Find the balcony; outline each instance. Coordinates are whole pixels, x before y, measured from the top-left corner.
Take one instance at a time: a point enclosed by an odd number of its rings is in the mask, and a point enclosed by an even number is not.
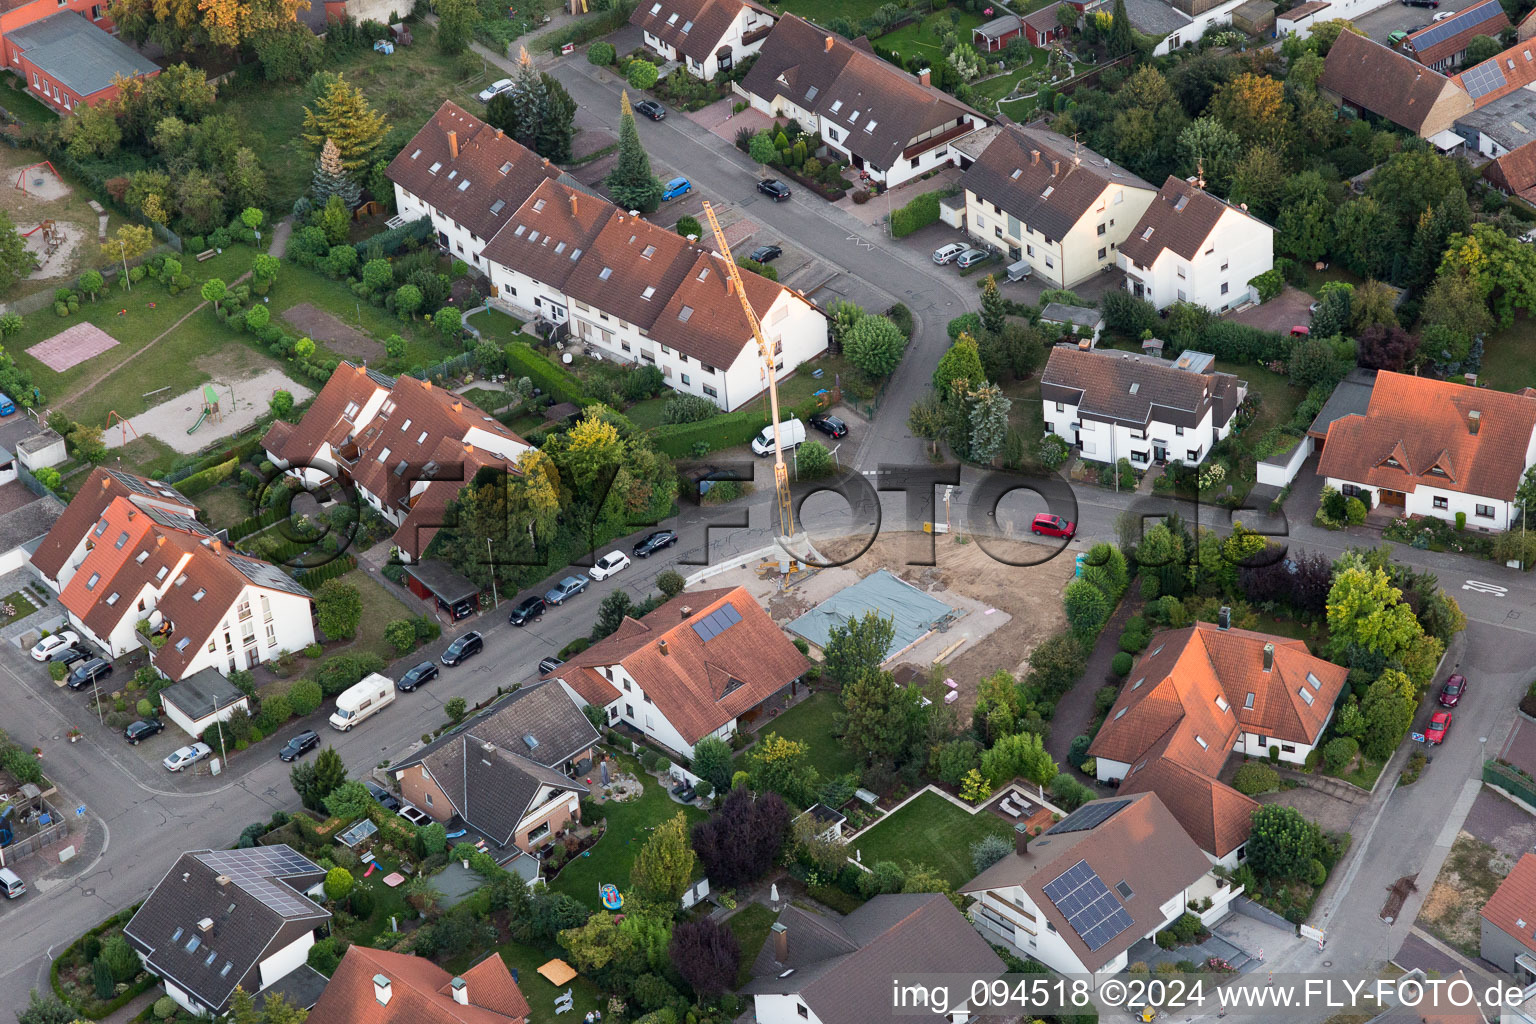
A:
[[[903,158],[910,160],[923,153],[931,150],[969,133],[975,129],[967,120],[940,135],[925,139],[906,148],[902,153]]]
[[[743,33],[741,43],[743,47],[749,46],[765,38],[771,32],[773,25],[771,21],[769,23],[749,30]]]

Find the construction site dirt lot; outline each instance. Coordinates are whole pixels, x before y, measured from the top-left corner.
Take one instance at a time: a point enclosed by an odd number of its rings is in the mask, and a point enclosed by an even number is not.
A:
[[[890,533],[879,536],[867,551],[846,567],[862,578],[883,568],[943,600],[946,592],[967,598],[981,606],[966,617],[984,617],[987,607],[1008,614],[1010,622],[986,633],[943,663],[943,675],[957,681],[960,697],[954,705],[965,722],[975,702],[978,683],[983,677],[1004,667],[1020,677],[1028,668],[1028,656],[1039,643],[1067,627],[1060,595],[1074,573],[1074,563],[1069,550],[1039,565],[1015,566],[995,559],[974,542],[943,535],[935,537],[919,533]],[[783,624],[811,607],[793,588],[775,595],[768,604],[775,620]],[[1026,542],[987,542],[1003,558],[1022,562],[1041,558],[1047,549]],[[865,543],[864,537],[818,542],[818,549],[825,559],[837,560],[851,556]],[[934,543],[934,566],[906,564],[926,559],[928,542]],[[926,657],[918,667],[926,672],[930,661]],[[926,655],[932,640],[920,646]],[[956,628],[967,625],[963,618]]]

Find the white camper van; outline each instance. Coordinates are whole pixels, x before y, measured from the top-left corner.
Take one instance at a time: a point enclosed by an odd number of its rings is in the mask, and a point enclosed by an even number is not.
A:
[[[381,674],[373,673],[343,692],[337,699],[336,710],[330,717],[329,721],[332,727],[343,732],[348,731],[395,700],[396,690],[394,682]]]
[[[792,419],[779,424],[780,445],[783,451],[787,452],[804,442],[806,438],[806,428],[803,422],[797,419]],[[752,451],[759,456],[771,455],[774,451],[774,431],[771,425],[765,427],[751,442]]]

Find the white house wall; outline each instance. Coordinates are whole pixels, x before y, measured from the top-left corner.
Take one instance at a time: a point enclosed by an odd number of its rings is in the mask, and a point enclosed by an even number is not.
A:
[[[1143,470],[1153,464],[1154,445],[1166,447],[1167,461],[1192,466],[1202,463],[1219,437],[1226,433],[1213,430],[1213,411],[1209,408],[1197,426],[1185,428],[1154,419],[1150,421],[1145,431],[1122,424],[1080,418],[1078,408],[1064,403],[1061,411],[1056,410],[1057,403],[1046,400],[1043,404],[1047,432],[1057,433],[1070,443],[1080,444],[1083,458],[1111,464],[1122,458],[1130,460],[1133,467]],[[1148,460],[1137,460],[1134,455],[1145,453]],[[1080,424],[1076,431],[1071,430],[1074,423]]]
[[[299,651],[315,642],[309,598],[285,592],[247,586],[226,612],[222,620],[180,674],[183,679],[205,668],[212,668],[224,674],[228,674],[230,658],[235,658],[235,669],[246,669],[255,664],[272,660],[284,651]],[[240,621],[237,610],[242,600],[250,600],[251,616]],[[260,605],[263,594],[268,598],[271,615],[269,620]],[[255,644],[246,644],[247,626],[255,640]]]
[[[484,272],[487,264],[480,254],[488,240],[475,235],[465,226],[461,225],[397,183],[395,183],[396,208],[399,216],[410,222],[424,216],[430,217],[439,244],[444,246],[456,257],[462,259]],[[445,163],[437,174],[444,177],[456,169]]]
[[[820,1024],[820,1019],[797,995],[768,995],[760,994],[753,997],[756,1021],[761,1024]]]
[[[1187,44],[1196,44],[1206,30],[1215,25],[1230,25],[1232,12],[1246,0],[1229,0],[1229,2],[1192,18],[1191,22],[1160,41],[1153,51],[1153,56],[1163,56]],[[1327,13],[1332,17],[1348,17],[1343,14],[1334,14],[1331,7]]]
[[[269,987],[306,963],[309,950],[314,945],[314,934],[311,929],[290,944],[260,962],[259,967],[262,989]]]
[[[1023,222],[999,207],[992,199],[967,190],[965,194],[967,229],[972,238],[1007,252],[1011,261],[1026,260],[1032,267],[1033,276],[1047,287],[1071,287],[1116,264],[1119,248],[1157,195],[1152,189],[1119,184],[1109,185],[1062,239],[1050,238],[1033,226]]]
[[[721,69],[717,54],[725,45],[730,47],[733,66],[746,56],[759,51],[766,37],[760,38],[749,45],[743,45],[741,37],[759,27],[772,24],[773,17],[749,7],[743,6],[721,37],[710,46],[708,55],[702,63],[679,54],[676,49],[648,31],[644,33],[644,41],[647,47],[671,61],[681,60],[690,75],[706,80],[712,80]]]
[[[1467,527],[1488,531],[1508,530],[1516,507],[1512,502],[1453,491],[1436,489],[1428,485],[1419,485],[1414,491],[1407,493],[1404,505],[1404,514],[1428,516],[1454,522],[1458,511],[1466,513]],[[1347,486],[1357,487],[1362,493],[1355,494],[1364,500],[1369,495],[1369,508],[1381,507],[1380,488],[1337,478],[1325,478],[1325,483],[1342,491]],[[1479,506],[1492,509],[1492,516],[1478,513]],[[1436,507],[1435,498],[1444,498],[1445,508]]]
[[[207,728],[220,721],[229,721],[237,712],[249,715],[249,702],[247,698],[242,699],[211,715],[198,719],[190,718],[173,704],[162,701],[162,707],[165,714],[175,725],[192,738],[197,739]]]
[[[1235,210],[1227,209],[1195,257],[1187,260],[1167,249],[1162,250],[1151,267],[1143,270],[1133,266],[1128,258],[1121,256],[1119,262],[1127,277],[1127,289],[1134,292],[1134,283],[1141,283],[1147,290],[1145,298],[1161,310],[1176,301],[1189,301],[1215,312],[1222,312],[1257,298],[1247,282],[1273,268],[1273,229]]]

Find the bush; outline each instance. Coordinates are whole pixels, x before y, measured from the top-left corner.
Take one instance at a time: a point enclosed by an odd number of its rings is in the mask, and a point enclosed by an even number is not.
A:
[[[898,302],[887,310],[884,315],[896,325],[909,340],[912,335],[915,327],[913,315],[906,305]]]
[[[1233,785],[1239,792],[1249,796],[1276,790],[1280,787],[1280,777],[1272,767],[1261,762],[1251,761],[1240,766],[1234,776]]]
[[[1170,950],[1178,945],[1178,940],[1174,933],[1170,930],[1164,929],[1156,933],[1155,940],[1159,948],[1166,950]]]
[[[288,700],[296,716],[305,717],[317,710],[321,705],[323,698],[322,689],[317,682],[307,679],[302,679],[293,684],[288,693]]]
[[[587,58],[590,64],[601,67],[611,66],[616,58],[616,51],[613,45],[605,41],[595,41],[588,48]]]
[[[1321,860],[1315,859],[1310,861],[1309,872],[1309,880],[1314,887],[1320,887],[1325,884],[1327,880],[1328,872],[1326,867]]]
[[[1170,925],[1170,929],[1180,942],[1189,942],[1197,938],[1204,929],[1198,917],[1186,911]]]
[[[154,1002],[152,1010],[156,1020],[167,1020],[176,1014],[178,1005],[170,996],[163,996]]]
[[[1338,773],[1348,767],[1353,761],[1358,752],[1359,747],[1356,739],[1349,737],[1336,737],[1324,746],[1322,754],[1323,760],[1327,770],[1331,773]]]
[[[1133,659],[1131,654],[1124,651],[1121,651],[1116,653],[1112,661],[1112,670],[1115,675],[1124,678],[1130,671],[1133,664]]]
[[[930,191],[916,196],[902,207],[892,212],[890,216],[891,235],[898,238],[903,237],[938,221],[940,216],[940,192]]]

